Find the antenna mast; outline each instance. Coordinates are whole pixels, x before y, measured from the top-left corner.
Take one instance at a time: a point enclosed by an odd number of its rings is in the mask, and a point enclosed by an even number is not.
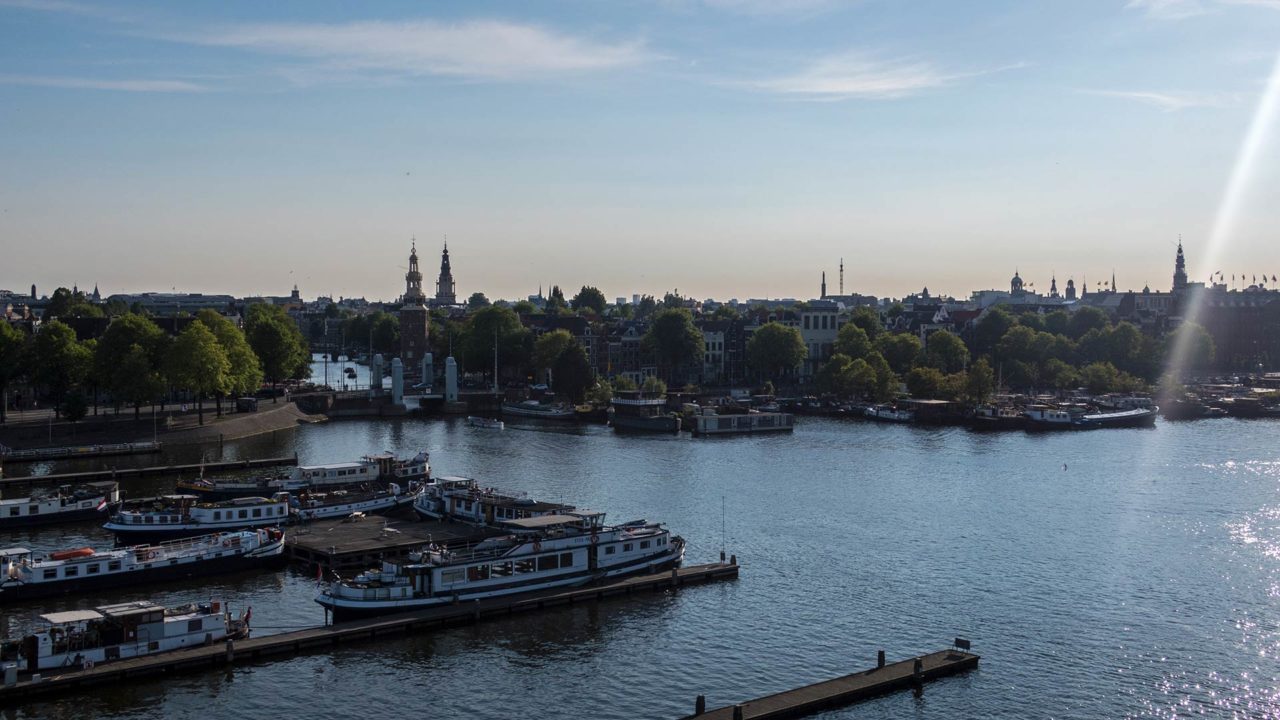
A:
[[[844,278],[844,268],[843,259],[841,257],[839,267],[839,293],[842,297],[844,294],[843,280]]]

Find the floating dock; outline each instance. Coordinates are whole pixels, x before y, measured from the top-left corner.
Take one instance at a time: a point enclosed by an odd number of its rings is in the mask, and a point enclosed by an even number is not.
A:
[[[61,695],[79,688],[102,683],[118,683],[141,677],[150,677],[202,670],[212,667],[264,661],[385,637],[398,638],[407,634],[460,625],[551,607],[587,603],[636,594],[669,591],[682,587],[737,578],[739,569],[735,562],[697,565],[651,575],[640,576],[568,590],[555,589],[525,594],[459,603],[417,612],[381,617],[170,652],[152,656],[104,663],[86,670],[47,671],[38,679],[26,678],[12,685],[0,686],[0,704],[13,705],[42,695],[54,693]]]
[[[357,521],[337,520],[322,520],[287,528],[285,553],[292,561],[337,570],[355,567],[365,568],[377,565],[382,560],[399,559],[429,543],[451,546],[474,543],[502,532],[493,529],[455,522],[401,520],[391,516],[367,516]]]
[[[878,667],[742,703],[704,712],[705,701],[701,695],[695,702],[695,713],[682,720],[776,720],[796,718],[904,689],[922,687],[923,683],[968,671],[977,667],[980,656],[956,648],[932,653],[885,665],[882,650]]]
[[[145,442],[38,448],[21,450],[0,450],[0,460],[11,463],[20,462],[34,462],[55,459],[73,459],[119,455],[159,453],[163,443],[147,441]]]
[[[114,468],[94,471],[26,476],[0,479],[0,488],[41,484],[70,484],[93,481],[114,480],[125,478],[218,472],[229,470],[290,466],[296,465],[299,458],[295,455],[290,457],[268,458],[249,460],[211,462],[181,465]]]

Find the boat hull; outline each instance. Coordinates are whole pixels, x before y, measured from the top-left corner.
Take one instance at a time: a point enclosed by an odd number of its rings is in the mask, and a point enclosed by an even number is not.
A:
[[[578,418],[576,412],[572,410],[538,410],[505,404],[501,406],[503,416],[564,422],[576,422]]]
[[[0,518],[0,530],[11,528],[30,527],[97,520],[109,516],[114,506],[100,510],[92,508],[69,510],[64,512],[48,513],[34,515]]]
[[[676,415],[641,417],[628,416],[616,413],[610,422],[616,431],[627,432],[677,433],[681,428],[681,418]]]
[[[241,530],[280,527],[286,522],[287,518],[270,518],[258,523],[244,522],[237,524],[215,525],[207,524],[185,525],[175,525],[161,530],[154,526],[141,526],[136,529],[129,526],[122,526],[109,523],[103,527],[115,534],[119,546],[157,543],[172,540],[211,534],[217,532],[232,532]]]

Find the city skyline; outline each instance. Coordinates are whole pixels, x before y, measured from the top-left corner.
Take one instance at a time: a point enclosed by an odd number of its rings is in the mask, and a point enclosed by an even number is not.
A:
[[[384,4],[351,12],[288,2],[265,9],[237,3],[197,9],[137,3],[110,6],[1,0],[0,146],[10,171],[0,176],[0,233],[6,240],[0,286],[19,292],[74,284],[110,292],[177,291],[280,295],[297,284],[305,294],[395,299],[413,236],[431,278],[447,234],[461,299],[475,291],[514,300],[556,283],[568,293],[593,284],[609,298],[675,290],[694,298],[815,297],[823,271],[834,294],[843,257],[846,292],[898,297],[923,289],[964,298],[970,290],[1005,287],[1015,269],[1040,292],[1071,277],[1093,290],[1115,271],[1120,290],[1166,289],[1179,234],[1187,248],[1190,276],[1280,273],[1280,246],[1268,232],[1280,218],[1274,118],[1263,124],[1257,159],[1224,248],[1209,248],[1220,203],[1275,57],[1280,8],[1264,2],[1140,0],[1026,10],[1011,2],[961,9],[944,3],[684,1],[524,6]]]

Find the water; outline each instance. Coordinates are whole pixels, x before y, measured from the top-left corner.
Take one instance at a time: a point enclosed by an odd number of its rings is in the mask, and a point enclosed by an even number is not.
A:
[[[1280,713],[1280,458],[1275,441],[1280,422],[1225,420],[1089,433],[987,434],[805,418],[790,436],[719,439],[614,435],[608,428],[478,430],[457,421],[354,421],[327,423],[226,445],[225,456],[299,454],[303,462],[345,461],[371,451],[429,449],[436,473],[473,475],[487,484],[609,511],[611,519],[661,519],[689,541],[688,562],[712,561],[723,546],[743,563],[740,580],[615,602],[557,610],[271,663],[104,689],[22,709],[18,717],[199,718],[211,716],[339,718],[366,711],[382,716],[668,718],[690,713],[697,693],[716,706],[871,666],[880,647],[893,659],[946,646],[955,635],[970,638],[983,659],[980,671],[927,686],[922,698],[899,693],[820,718],[1274,716]],[[5,609],[5,622],[21,625],[37,611],[137,596],[173,602],[219,596],[238,608],[252,604],[258,633],[318,623],[312,578],[291,572],[224,577],[197,585]],[[103,540],[92,527],[16,535],[8,540],[43,548]]]

